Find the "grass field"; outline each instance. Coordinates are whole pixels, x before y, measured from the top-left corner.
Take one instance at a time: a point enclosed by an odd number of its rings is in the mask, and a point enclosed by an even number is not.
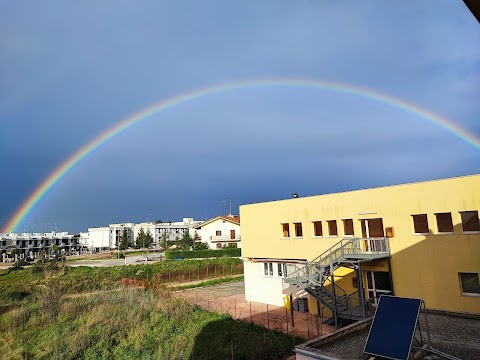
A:
[[[262,327],[234,320],[230,316],[208,312],[177,298],[171,297],[169,292],[162,290],[144,290],[121,288],[119,279],[128,275],[140,277],[144,279],[174,271],[196,271],[207,266],[229,266],[234,269],[237,264],[230,259],[219,259],[205,262],[179,261],[161,263],[157,265],[141,265],[128,267],[80,269],[57,267],[50,265],[43,268],[4,271],[0,273],[0,353],[2,359],[230,359],[236,359],[281,359],[292,351],[293,344],[302,341],[275,331],[269,331]],[[80,292],[112,289],[118,287],[117,291],[101,291],[87,295]],[[74,296],[64,296],[68,294],[79,293]]]
[[[74,293],[113,289],[121,285],[121,278],[136,279],[147,285],[160,285],[170,282],[209,279],[222,276],[243,274],[243,263],[240,259],[230,258],[217,258],[219,259],[173,261],[163,261],[147,265],[143,264],[126,266],[108,267],[69,267],[58,261],[26,268],[11,268],[0,271],[0,301],[17,300],[25,295],[31,294],[34,288],[43,285],[45,273],[52,272],[62,273],[58,281],[65,286],[67,293]]]

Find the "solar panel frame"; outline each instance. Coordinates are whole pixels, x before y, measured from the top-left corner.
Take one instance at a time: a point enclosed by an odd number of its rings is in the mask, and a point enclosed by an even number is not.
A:
[[[370,355],[379,356],[390,359],[397,360],[408,360],[409,355],[414,338],[419,315],[423,300],[414,298],[405,298],[388,295],[382,295],[380,298],[379,303],[374,316],[363,352]],[[391,305],[393,299],[406,303],[408,302],[412,303],[409,306],[416,309],[413,323],[413,316],[410,320],[410,329],[412,329],[412,333],[411,338],[406,339],[410,341],[404,341],[405,347],[404,351],[382,353],[374,344],[372,349],[368,348],[372,346],[370,341],[370,337],[373,329],[374,336],[378,331],[375,327],[375,321],[385,322],[385,319],[382,319],[383,313],[382,307],[388,306]],[[391,333],[391,328],[389,329],[383,329],[382,332],[390,330]],[[382,300],[385,299],[383,303],[385,305],[382,305]],[[380,315],[379,319],[376,315]],[[408,351],[406,346],[408,343]],[[397,341],[398,337],[394,340]],[[412,306],[412,304],[417,306]]]

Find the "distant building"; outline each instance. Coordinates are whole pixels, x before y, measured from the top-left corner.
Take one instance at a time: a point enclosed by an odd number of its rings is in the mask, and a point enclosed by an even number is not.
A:
[[[154,238],[155,243],[158,244],[164,235],[166,233],[167,240],[170,241],[180,240],[185,234],[187,231],[193,238],[195,231],[194,231],[195,227],[203,223],[200,221],[196,221],[192,218],[183,218],[182,222],[173,222],[159,223],[155,223]]]
[[[0,234],[0,243],[1,259],[3,262],[12,260],[11,253],[15,248],[19,250],[19,258],[24,259],[28,258],[32,259],[36,258],[41,251],[49,252],[56,248],[63,254],[74,254],[79,253],[81,248],[79,235],[68,234],[68,232],[54,232],[38,233],[12,233]]]
[[[210,249],[220,249],[224,247],[229,246],[241,248],[240,221],[240,217],[235,215],[230,215],[226,216],[220,216],[216,217],[194,227],[194,229],[200,237],[200,242],[207,243]]]
[[[130,243],[134,244],[141,229],[146,233],[149,231],[153,238],[154,242],[153,246],[158,246],[162,238],[165,234],[168,241],[180,240],[184,235],[188,231],[193,238],[194,234],[193,227],[201,223],[201,221],[196,221],[191,218],[185,218],[180,222],[173,222],[159,223],[147,222],[135,224],[133,223],[121,223],[111,224],[107,227],[89,228],[88,232],[80,233],[80,244],[89,252],[95,252],[116,249],[119,240],[124,233],[125,230]]]

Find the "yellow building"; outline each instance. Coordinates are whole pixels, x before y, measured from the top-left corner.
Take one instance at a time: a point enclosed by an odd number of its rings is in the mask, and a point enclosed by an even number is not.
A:
[[[285,295],[308,298],[309,311],[315,313],[321,309],[352,320],[365,317],[368,305],[384,294],[424,299],[428,308],[480,314],[480,226],[479,222],[480,200],[480,174],[454,178],[323,195],[246,205],[240,207],[242,242],[242,253],[245,263],[245,292],[247,300],[279,305],[283,305]]]

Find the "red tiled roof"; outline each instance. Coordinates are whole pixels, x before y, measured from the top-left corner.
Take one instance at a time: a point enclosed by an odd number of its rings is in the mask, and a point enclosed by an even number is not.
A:
[[[219,219],[221,219],[240,225],[240,217],[236,215],[231,215],[233,216],[228,215],[226,216],[218,216],[209,220],[205,221],[205,222],[200,224],[196,226],[193,227],[196,229],[198,229]]]
[[[230,221],[231,221],[235,222],[239,224],[240,224],[240,217],[235,215],[231,216],[229,215],[227,216],[221,216],[219,217]]]

